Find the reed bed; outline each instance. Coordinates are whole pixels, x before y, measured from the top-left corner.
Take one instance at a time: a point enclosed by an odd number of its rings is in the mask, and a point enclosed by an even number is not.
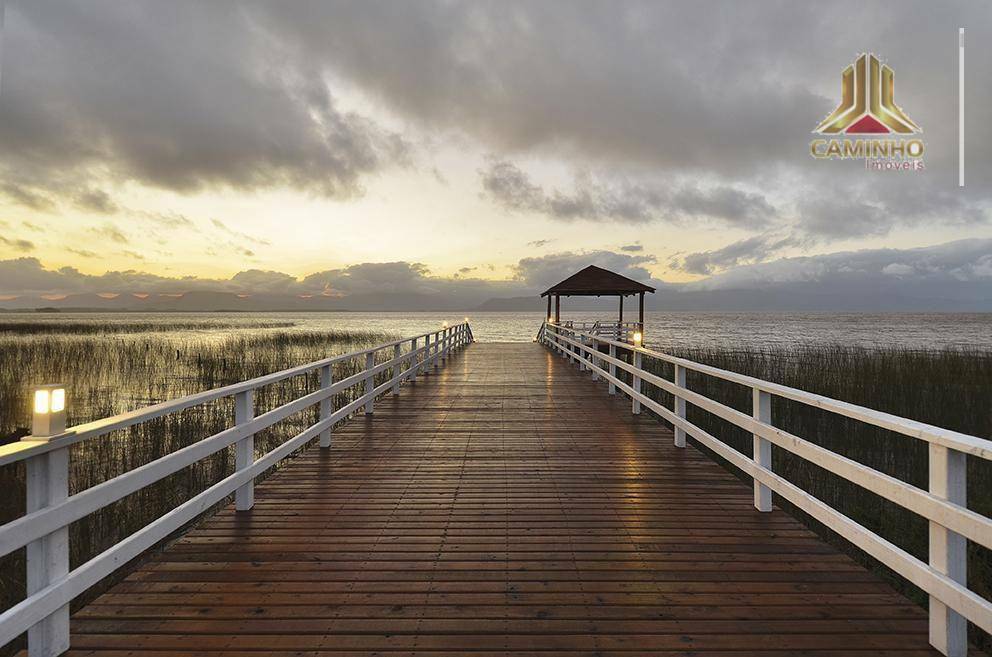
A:
[[[56,319],[45,321],[15,321],[0,319],[0,334],[35,336],[41,334],[65,335],[80,334],[160,333],[182,331],[211,331],[221,329],[237,329],[241,330],[256,329],[286,328],[294,326],[294,322],[281,322],[277,321],[259,322],[191,321],[177,322],[173,320],[166,322],[134,321],[63,321]]]
[[[738,349],[671,349],[668,353],[702,363],[980,437],[992,438],[992,352],[969,350],[910,350],[895,348],[865,348],[845,346],[799,345],[776,350]],[[772,415],[775,425],[807,440],[921,488],[928,488],[928,443],[795,402],[773,397]],[[773,447],[773,467],[778,474],[926,562],[928,555],[928,521],[784,450]],[[776,496],[777,502],[825,538],[880,575],[918,603],[926,605],[927,595],[823,526]],[[748,414],[753,410],[751,389],[691,371],[687,372],[687,388]],[[687,403],[687,419],[747,456],[752,455],[752,434]],[[992,517],[992,463],[968,456],[968,508]],[[992,599],[992,551],[970,542],[968,571],[969,587],[987,599]],[[645,358],[647,369],[672,381],[673,365]],[[670,409],[672,396],[645,385],[645,392]],[[987,651],[992,645],[989,637],[972,628],[974,642]],[[691,441],[743,479],[751,479],[707,449]]]
[[[52,335],[44,333],[30,340],[0,337],[0,437],[8,441],[26,435],[30,420],[29,390],[32,383],[63,382],[67,390],[69,427],[181,396],[246,380],[309,362],[391,341],[401,336],[372,331],[330,331],[316,332],[265,330],[222,335],[195,333],[177,340],[175,336]],[[211,435],[233,424],[233,399],[224,399],[125,429],[70,447],[70,493],[79,492]],[[234,453],[233,445],[70,526],[71,566],[75,567],[118,542],[233,471]],[[318,388],[316,372],[263,387],[255,392],[256,415],[265,412]],[[0,487],[9,493],[0,498],[0,524],[24,514],[24,464],[0,467]],[[256,457],[264,454],[317,421],[317,408],[296,414],[255,436]],[[5,609],[24,598],[24,549],[0,559],[0,608]],[[335,381],[355,373],[364,367],[364,358],[335,364]],[[343,406],[357,395],[351,392],[335,396],[335,408]],[[393,356],[390,349],[380,355],[380,362]],[[377,378],[377,385],[389,376],[385,372]]]

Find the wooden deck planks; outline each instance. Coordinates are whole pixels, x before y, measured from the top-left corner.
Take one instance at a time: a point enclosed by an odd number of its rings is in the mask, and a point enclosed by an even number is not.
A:
[[[228,506],[73,616],[71,655],[289,655],[578,655],[709,655],[938,655],[928,647],[926,613],[778,509],[765,515],[753,510],[750,489],[695,450],[674,448],[671,433],[646,415],[632,416],[626,399],[609,397],[601,386],[536,344],[474,344],[454,357],[448,366],[378,403],[373,418],[357,417],[336,432],[331,450],[309,449],[257,487],[255,509],[239,514]]]

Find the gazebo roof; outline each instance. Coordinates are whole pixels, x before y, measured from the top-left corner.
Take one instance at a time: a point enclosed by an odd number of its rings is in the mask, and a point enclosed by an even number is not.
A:
[[[648,292],[654,293],[655,289],[614,272],[592,265],[590,265],[541,293],[542,297],[549,295],[572,296],[624,295]]]

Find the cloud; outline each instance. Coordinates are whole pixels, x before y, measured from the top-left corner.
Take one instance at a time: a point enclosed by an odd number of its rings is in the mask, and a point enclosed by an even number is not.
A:
[[[905,189],[876,184],[864,183],[842,187],[835,184],[825,184],[798,201],[799,229],[806,234],[818,238],[834,240],[886,235],[898,227],[932,226],[936,225],[977,226],[988,222],[992,216],[992,210],[982,201],[943,189],[935,189],[931,181],[921,180],[918,185]]]
[[[602,250],[587,252],[564,252],[521,259],[514,268],[516,278],[530,288],[542,290],[562,280],[589,265],[596,265],[636,280],[647,282],[652,280],[652,275],[643,265],[656,261],[652,256],[635,256]]]
[[[967,115],[969,187],[956,189],[956,109],[955,54],[945,40],[962,24],[979,35],[992,31],[992,14],[982,2],[937,3],[907,0],[896,13],[882,0],[839,0],[828,8],[804,3],[738,3],[728,0],[701,3],[528,1],[397,4],[386,0],[347,3],[175,2],[15,2],[8,7],[0,135],[0,196],[41,212],[69,205],[108,215],[118,204],[114,192],[132,183],[191,194],[206,190],[248,191],[287,187],[306,194],[346,200],[362,194],[367,181],[416,161],[438,144],[475,157],[494,152],[499,160],[482,173],[486,195],[511,211],[543,213],[560,220],[593,219],[635,223],[705,218],[764,232],[782,221],[827,240],[881,235],[901,226],[988,225],[992,174],[992,123]],[[927,132],[926,172],[918,174],[867,174],[858,163],[817,162],[807,154],[811,128],[837,104],[841,71],[866,44],[878,49],[897,72],[899,103]],[[992,107],[989,60],[978,58],[968,68],[970,105]],[[510,161],[533,161],[577,173],[567,189],[534,180]],[[858,25],[838,39],[833,21],[836,15],[859,15]],[[826,189],[840,190],[824,196],[844,199],[836,208],[817,196]],[[797,204],[795,216],[786,216],[786,202]],[[426,164],[423,172],[444,176]]]
[[[127,244],[129,241],[127,237],[115,225],[108,223],[106,223],[99,227],[90,228],[89,232],[100,237],[111,240],[120,244]]]
[[[644,249],[644,247],[637,243],[634,244],[624,245],[620,247],[620,250],[624,252],[642,252]]]
[[[211,220],[211,224],[223,232],[233,237],[258,245],[271,245],[271,241],[264,239],[255,237],[246,233],[240,232],[232,229],[223,222],[215,218]]]
[[[538,248],[542,247],[553,242],[555,239],[540,239],[538,240],[534,240],[529,242],[528,241],[526,245],[531,247]]]
[[[72,247],[65,249],[69,252],[80,256],[86,258],[94,258],[98,257],[98,254],[92,251],[83,249],[71,248]]]
[[[992,297],[988,292],[992,285],[992,239],[970,239],[955,241],[933,246],[910,249],[867,249],[812,256],[785,258],[769,262],[731,268],[722,273],[687,285],[687,289],[766,289],[776,286],[813,283],[838,293],[849,291],[860,292],[867,288],[882,286],[895,277],[911,281],[922,290],[932,290],[935,299],[955,297],[957,287],[966,288],[965,283],[979,283],[986,287],[986,299]]]
[[[782,249],[800,244],[796,238],[777,236],[770,234],[762,234],[736,241],[716,250],[692,253],[673,259],[672,267],[694,274],[706,275],[735,266],[763,261]]]
[[[127,5],[100,2],[20,3],[8,7],[0,133],[0,174],[6,182],[0,189],[10,200],[35,209],[53,210],[60,196],[98,214],[112,212],[116,205],[106,192],[90,189],[86,183],[94,174],[113,183],[131,182],[190,194],[206,188],[260,189],[285,186],[336,199],[362,194],[362,178],[384,169],[408,164],[411,155],[408,141],[369,118],[340,108],[329,80],[327,62],[315,61],[307,49],[273,34],[256,8],[223,2],[217,4],[140,2]]]
[[[118,206],[112,199],[108,193],[102,190],[94,189],[96,190],[86,190],[77,195],[75,201],[77,206],[92,213],[103,214],[112,214],[118,212]]]
[[[168,277],[135,270],[111,271],[98,275],[85,274],[74,268],[48,269],[34,256],[0,260],[0,295],[18,297],[17,304],[30,306],[42,295],[69,295],[89,293],[176,295],[197,291],[318,298],[357,300],[366,308],[416,308],[428,303],[443,307],[472,307],[494,297],[531,297],[589,264],[596,264],[658,288],[662,303],[705,293],[748,290],[808,306],[811,299],[829,299],[834,304],[857,298],[866,304],[887,305],[899,296],[918,299],[913,308],[941,308],[956,300],[991,308],[992,270],[992,239],[969,239],[916,249],[871,249],[778,259],[760,263],[731,266],[722,272],[691,283],[667,283],[652,277],[648,267],[653,257],[606,251],[564,252],[520,260],[515,266],[513,279],[497,281],[463,277],[434,276],[423,264],[406,262],[364,263],[314,273],[298,278],[283,272],[249,269],[228,278]],[[717,308],[736,303],[737,296],[716,295]]]
[[[512,162],[490,159],[486,168],[479,172],[483,189],[490,199],[510,211],[543,213],[554,219],[568,221],[580,219],[639,223],[655,221],[682,222],[688,219],[713,219],[744,227],[763,227],[777,215],[777,211],[762,195],[722,185],[701,188],[687,183],[674,190],[662,185],[635,184],[625,180],[599,179],[584,171],[575,175],[573,191],[566,192],[556,189],[549,192],[533,182],[529,176]]]
[[[22,239],[10,239],[0,235],[0,243],[16,251],[25,252],[33,250],[35,246],[31,241]]]
[[[54,202],[47,194],[30,189],[20,184],[10,183],[0,185],[0,194],[2,194],[12,201],[30,209],[45,212],[50,212],[54,210],[56,206]]]

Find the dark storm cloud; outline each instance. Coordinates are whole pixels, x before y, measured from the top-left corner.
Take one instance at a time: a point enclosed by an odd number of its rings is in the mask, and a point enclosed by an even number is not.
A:
[[[640,223],[668,213],[721,217],[764,232],[776,191],[811,202],[790,218],[777,206],[779,222],[811,222],[807,232],[828,238],[878,235],[901,225],[987,224],[992,186],[992,126],[980,108],[992,107],[990,59],[972,56],[968,69],[968,188],[956,190],[956,28],[966,26],[973,44],[992,39],[992,15],[985,0],[912,1],[846,0],[825,5],[774,0],[763,3],[622,1],[393,2],[389,0],[342,2],[63,2],[13,2],[8,8],[0,114],[0,194],[29,207],[45,211],[87,194],[90,174],[188,192],[214,187],[249,189],[286,185],[339,199],[359,194],[364,178],[416,157],[411,144],[467,135],[484,152],[497,153],[505,165],[482,179],[489,197],[513,209],[536,211],[564,220],[589,217]],[[810,130],[837,104],[841,70],[864,49],[880,53],[896,70],[896,100],[925,131],[927,171],[921,174],[871,175],[874,192],[858,193],[848,206],[833,210],[815,197],[823,188],[856,189],[868,175],[857,163],[824,163],[808,157]],[[572,190],[547,190],[510,164],[524,156],[564,162],[580,174]],[[404,121],[404,137],[341,106],[335,80],[344,80],[383,111]],[[641,177],[679,180],[668,188],[637,182]],[[111,202],[91,204],[96,212],[112,209],[113,187],[105,187]],[[858,16],[839,25],[837,16]],[[845,227],[843,210],[854,212]]]
[[[409,147],[402,138],[360,115],[340,110],[326,80],[327,63],[315,61],[293,43],[274,40],[250,9],[238,3],[72,2],[14,2],[8,7],[3,86],[0,104],[0,168],[7,197],[39,210],[51,208],[51,196],[72,190],[79,203],[97,212],[109,212],[114,204],[106,193],[87,190],[82,183],[89,171],[105,172],[116,181],[130,180],[187,193],[214,185],[247,189],[286,185],[337,198],[361,192],[361,177],[407,159]]]
[[[566,192],[556,189],[549,191],[534,183],[528,175],[513,163],[492,159],[486,168],[479,172],[483,188],[490,198],[508,210],[543,213],[558,220],[607,220],[635,223],[655,221],[683,222],[688,219],[716,219],[738,226],[755,228],[767,225],[779,212],[761,195],[726,186],[703,188],[688,184],[672,191],[664,187],[596,179],[588,173],[581,173],[575,177],[573,190]]]
[[[870,224],[855,216],[846,232],[851,236],[870,236],[915,221],[902,211],[918,197],[933,208],[931,224],[958,223],[989,205],[992,194],[992,126],[979,110],[967,114],[969,187],[956,190],[956,29],[966,26],[971,44],[992,40],[992,14],[983,0],[934,3],[921,0],[893,4],[877,0],[847,0],[826,5],[777,1],[759,3],[717,2],[534,2],[400,3],[373,0],[359,4],[296,3],[292,12],[279,5],[261,5],[272,31],[299,43],[397,111],[431,129],[464,131],[507,159],[521,153],[565,161],[592,171],[602,183],[615,171],[647,171],[655,175],[703,176],[730,189],[743,182],[803,199],[830,184],[843,189],[860,185],[867,174],[857,162],[842,167],[814,160],[807,153],[813,127],[838,104],[841,71],[860,51],[873,50],[896,68],[896,100],[925,131],[927,171],[921,174],[873,175],[870,183],[887,192]],[[488,196],[512,208],[529,209],[565,219],[605,212],[623,221],[642,221],[651,214],[652,201],[623,186],[605,196],[579,184],[574,193],[544,194],[531,179],[505,167],[483,180]],[[969,108],[992,107],[989,58],[972,57],[967,71]],[[708,209],[720,199],[698,200],[689,195],[682,199],[689,208]],[[859,17],[838,25],[838,15]],[[782,221],[804,221],[804,213]]]

